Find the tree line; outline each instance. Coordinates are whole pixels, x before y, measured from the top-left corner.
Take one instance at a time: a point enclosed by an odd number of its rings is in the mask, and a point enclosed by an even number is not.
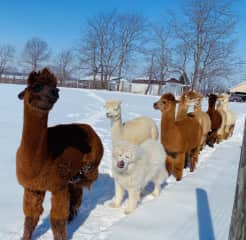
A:
[[[190,85],[194,89],[203,91],[215,86],[220,87],[231,80],[236,64],[234,31],[239,18],[233,10],[233,1],[219,0],[187,0],[183,5],[179,15],[174,12],[169,12],[156,23],[151,22],[143,15],[132,13],[121,13],[116,10],[105,13],[99,13],[87,19],[80,37],[80,42],[75,46],[64,50],[52,57],[51,51],[47,43],[40,38],[35,37],[27,41],[21,54],[21,60],[26,70],[36,70],[45,65],[50,65],[49,60],[61,83],[80,72],[93,78],[92,87],[96,87],[96,80],[100,79],[101,88],[107,88],[109,80],[113,78],[116,82],[118,91],[122,78],[133,78],[141,75],[148,79],[149,85],[155,81],[161,86],[169,76],[181,76],[183,82]],[[7,45],[0,45],[0,76],[9,69],[15,56],[15,47]]]

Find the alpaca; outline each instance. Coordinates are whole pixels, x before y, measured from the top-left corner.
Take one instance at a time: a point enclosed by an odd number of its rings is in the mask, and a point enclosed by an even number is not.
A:
[[[194,108],[194,112],[192,113],[201,125],[203,132],[201,140],[200,150],[202,150],[205,145],[206,145],[206,141],[208,134],[208,133],[211,129],[211,121],[209,115],[205,112],[202,111],[201,103],[203,98],[203,96],[199,93],[194,91],[190,91],[186,93],[185,94],[185,104],[189,106],[193,106]]]
[[[158,139],[158,129],[154,121],[150,118],[142,116],[143,117],[138,117],[132,120],[122,123],[121,116],[121,101],[117,100],[110,100],[105,103],[106,115],[107,117],[111,119],[112,133],[112,142],[113,144],[118,141],[121,140],[125,140],[130,142],[131,143],[135,144],[139,144],[149,138],[156,140]]]
[[[103,154],[103,146],[100,139],[93,129],[88,124],[77,124],[59,125],[52,127],[47,127],[48,115],[53,106],[59,97],[56,77],[46,68],[39,72],[31,72],[27,81],[27,87],[17,96],[24,101],[24,118],[21,142],[16,154],[16,171],[18,182],[24,187],[23,205],[23,209],[25,216],[24,231],[22,240],[31,240],[33,232],[43,211],[42,204],[47,190],[52,193],[50,218],[51,226],[55,240],[66,240],[66,228],[67,220],[72,220],[77,213],[82,200],[83,186],[90,187],[91,183],[98,178],[98,167]]]
[[[211,94],[209,95],[208,104],[209,104],[207,112],[210,118],[211,122],[211,130],[208,135],[207,142],[207,144],[211,147],[213,147],[215,142],[217,141],[217,132],[220,127],[221,127],[222,121],[222,117],[218,111],[215,108],[216,103],[217,99],[217,95],[213,94]]]
[[[166,163],[166,167],[169,174],[173,173],[177,180],[181,180],[185,163],[185,154],[191,155],[190,170],[194,171],[198,157],[200,148],[199,150],[202,134],[202,129],[198,121],[192,116],[188,116],[183,118],[179,120],[175,120],[175,116],[176,104],[179,101],[176,101],[174,95],[170,93],[165,93],[167,94],[162,95],[159,101],[155,102],[152,106],[156,109],[158,109],[162,112],[161,127],[161,142],[167,154]]]
[[[217,132],[217,137],[216,142],[219,143],[226,138],[226,130],[227,118],[227,114],[223,106],[223,99],[219,98],[219,95],[217,95],[216,110],[220,113],[221,117],[222,120],[221,125]]]
[[[219,94],[218,98],[221,102],[221,106],[225,112],[227,116],[227,120],[225,126],[225,139],[226,139],[231,136],[232,136],[235,125],[236,119],[236,114],[232,111],[228,109],[228,104],[229,98],[228,94],[224,93],[220,95]]]

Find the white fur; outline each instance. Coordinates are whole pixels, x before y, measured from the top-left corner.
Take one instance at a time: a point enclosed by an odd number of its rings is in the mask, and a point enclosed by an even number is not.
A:
[[[139,144],[149,138],[157,140],[158,138],[158,129],[155,123],[151,118],[145,117],[139,117],[124,123],[122,123],[121,118],[121,101],[117,100],[110,100],[105,103],[106,115],[107,117],[111,119],[112,133],[112,143],[116,142],[120,140],[125,140],[132,143],[137,144]]]
[[[115,182],[115,196],[113,200],[110,205],[112,207],[120,207],[125,191],[128,191],[129,200],[125,212],[126,214],[131,213],[135,209],[140,198],[140,194],[144,189],[147,184],[152,181],[155,185],[153,193],[154,197],[160,195],[161,185],[168,176],[165,166],[166,153],[165,152],[162,145],[157,141],[152,139],[148,139],[140,145],[131,144],[131,143],[124,141],[117,142],[114,146],[113,151],[112,171]],[[117,163],[124,160],[125,166],[122,168],[118,168]]]

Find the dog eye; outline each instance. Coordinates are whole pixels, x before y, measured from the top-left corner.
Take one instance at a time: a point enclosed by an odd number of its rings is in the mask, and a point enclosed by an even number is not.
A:
[[[131,157],[127,155],[125,157],[128,159]]]
[[[31,89],[35,92],[40,92],[42,90],[43,86],[41,84],[37,83],[33,85]]]

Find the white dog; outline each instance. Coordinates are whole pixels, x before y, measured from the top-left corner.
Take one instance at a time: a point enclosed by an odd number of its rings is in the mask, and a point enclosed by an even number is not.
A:
[[[144,189],[147,184],[151,181],[156,185],[152,194],[155,196],[159,196],[161,188],[161,185],[168,176],[165,166],[166,153],[165,152],[162,145],[157,141],[152,139],[149,139],[139,145],[135,145],[125,141],[120,141],[114,144],[112,154],[113,159],[112,164],[113,164],[112,169],[113,176],[115,180],[115,196],[110,204],[111,207],[120,207],[125,191],[128,191],[129,201],[124,213],[128,214],[130,213],[135,209],[140,198],[140,194]]]

